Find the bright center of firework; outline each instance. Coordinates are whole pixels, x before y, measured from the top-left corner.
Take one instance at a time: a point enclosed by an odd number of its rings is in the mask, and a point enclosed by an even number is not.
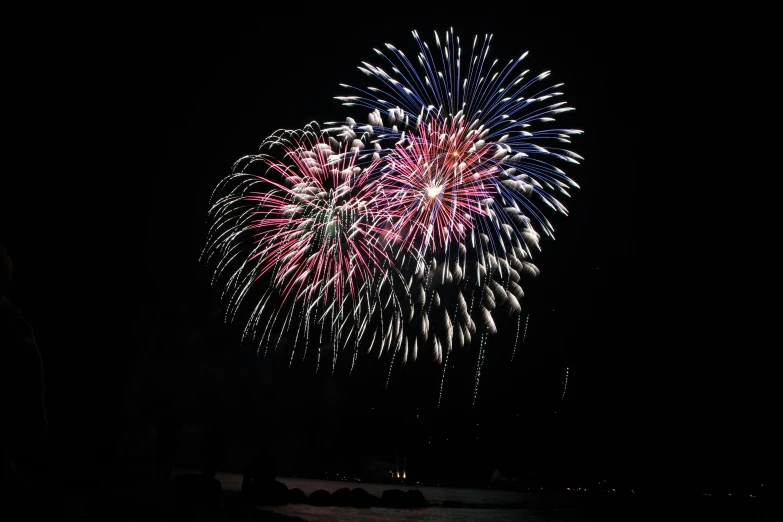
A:
[[[438,195],[441,191],[442,187],[440,186],[435,186],[428,188],[428,189],[427,193],[430,198],[434,198],[438,196]]]

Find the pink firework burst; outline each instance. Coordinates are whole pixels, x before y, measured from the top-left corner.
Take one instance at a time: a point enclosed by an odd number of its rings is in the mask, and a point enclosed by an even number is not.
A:
[[[266,153],[243,158],[235,166],[235,172],[217,188],[222,195],[212,207],[213,221],[207,250],[220,258],[215,274],[228,273],[227,293],[231,292],[229,312],[234,314],[254,286],[264,288],[264,295],[257,301],[244,332],[256,338],[256,331],[262,329],[261,342],[271,343],[272,332],[294,332],[292,356],[300,339],[308,340],[314,328],[319,331],[319,362],[321,346],[343,347],[352,343],[355,351],[364,336],[370,335],[380,349],[388,348],[402,328],[401,303],[395,288],[400,282],[389,254],[388,232],[382,227],[389,221],[382,192],[378,187],[379,157],[363,151],[362,140],[336,139],[321,131],[309,129],[302,131],[284,131],[268,138],[261,147]],[[250,173],[254,164],[266,168],[264,175]],[[332,348],[334,368],[338,350]],[[397,335],[389,335],[391,328]]]
[[[481,142],[477,131],[469,129],[462,119],[450,119],[444,122],[420,123],[401,140],[387,158],[387,170],[381,178],[389,213],[394,216],[393,232],[398,235],[405,250],[414,248],[421,252],[447,247],[451,241],[463,242],[467,234],[476,227],[476,220],[488,214],[482,203],[495,197],[498,168],[491,159],[491,146]]]
[[[250,225],[256,245],[262,247],[248,259],[263,264],[257,278],[274,268],[273,285],[279,288],[285,301],[292,296],[310,302],[317,298],[322,299],[325,305],[331,298],[341,303],[346,292],[355,297],[363,282],[371,279],[373,267],[380,267],[387,257],[382,232],[379,227],[378,197],[373,183],[366,179],[377,166],[376,160],[364,169],[356,165],[357,155],[346,150],[334,151],[329,143],[320,140],[313,144],[296,142],[284,148],[285,161],[266,159],[266,164],[283,178],[284,185],[259,177],[277,188],[270,193],[252,192],[245,195],[246,202],[255,203],[257,207]]]

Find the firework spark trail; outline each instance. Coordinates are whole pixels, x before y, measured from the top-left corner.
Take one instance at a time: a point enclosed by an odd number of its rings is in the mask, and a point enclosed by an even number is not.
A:
[[[478,396],[478,392],[481,375],[481,371],[483,367],[485,354],[485,349],[486,341],[488,334],[486,332],[481,335],[481,339],[479,348],[478,353],[478,362],[477,360],[474,382],[473,405],[475,405]]]
[[[437,406],[439,409],[442,399],[443,391],[445,380],[446,375],[446,371],[448,366],[449,353],[447,353],[444,360],[439,389],[439,392]]]
[[[517,344],[517,340],[519,336],[520,324],[519,320],[520,318],[518,317],[517,329],[514,346],[512,353],[511,361],[513,361],[515,356]],[[522,345],[524,345],[525,340],[527,332],[529,320],[529,314],[527,314],[522,339]]]
[[[563,391],[561,397],[561,402],[564,398],[566,393],[568,380],[569,373],[569,369],[570,368],[566,367],[565,378],[564,377],[563,387]]]

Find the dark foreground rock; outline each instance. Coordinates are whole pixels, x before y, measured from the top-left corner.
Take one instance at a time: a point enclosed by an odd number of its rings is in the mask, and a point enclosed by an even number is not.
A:
[[[397,489],[392,489],[383,491],[381,502],[383,506],[388,507],[408,508],[413,507],[423,507],[427,505],[426,500],[420,490],[412,490],[404,491]]]
[[[307,503],[308,501],[306,494],[299,488],[288,489],[288,503],[299,504]]]
[[[335,491],[332,495],[331,500],[331,504],[334,506],[347,506],[351,505],[351,489],[347,488],[341,488]]]
[[[331,496],[329,492],[325,490],[317,490],[311,493],[308,500],[310,504],[315,505],[326,506],[331,505]]]
[[[423,494],[420,490],[408,490],[405,495],[405,499],[409,507],[426,507],[427,503]]]
[[[368,507],[380,505],[380,499],[370,494],[362,488],[355,488],[350,491],[351,501],[351,506],[356,507]]]
[[[389,490],[384,490],[382,494],[382,502],[384,506],[391,507],[404,507],[405,503],[405,492],[401,490],[397,489],[391,489]]]

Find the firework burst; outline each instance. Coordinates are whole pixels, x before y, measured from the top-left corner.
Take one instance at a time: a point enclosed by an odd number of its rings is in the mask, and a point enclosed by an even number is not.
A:
[[[386,164],[381,168],[383,189],[388,191],[391,212],[397,217],[394,229],[401,239],[394,247],[417,257],[417,271],[424,267],[424,276],[416,281],[426,297],[431,343],[436,360],[444,360],[451,349],[469,345],[478,332],[481,337],[481,362],[486,335],[497,332],[496,319],[519,315],[524,292],[521,285],[525,276],[535,277],[539,271],[531,262],[542,234],[553,238],[554,228],[542,209],[568,214],[559,197],[569,197],[569,190],[578,187],[555,163],[578,164],[581,156],[561,146],[583,131],[554,126],[556,115],[574,110],[562,100],[561,84],[548,84],[549,71],[534,75],[521,67],[527,52],[503,65],[488,57],[492,35],[474,38],[469,52],[464,57],[459,37],[449,30],[442,39],[436,32],[434,48],[412,31],[420,51],[412,62],[401,49],[386,43],[384,51],[374,49],[383,62],[380,66],[365,62],[358,68],[377,83],[364,89],[342,84],[353,92],[338,98],[344,105],[369,109],[367,124],[386,142]],[[476,391],[481,371],[476,371]]]
[[[413,247],[421,253],[442,249],[447,250],[451,242],[462,242],[475,226],[475,216],[486,216],[486,211],[482,203],[494,197],[494,184],[486,181],[493,176],[495,167],[482,161],[489,147],[476,148],[465,127],[447,126],[434,122],[427,126],[422,124],[412,132],[388,154],[381,185],[387,193],[390,212],[395,216],[394,229],[402,239],[401,248],[409,250]]]
[[[578,164],[582,157],[562,146],[583,131],[555,126],[556,115],[573,110],[562,98],[561,84],[548,84],[549,71],[533,76],[521,66],[527,53],[502,65],[488,57],[492,36],[476,37],[464,57],[459,37],[451,31],[436,36],[433,48],[413,31],[419,50],[413,62],[391,43],[376,51],[383,61],[381,67],[363,61],[359,69],[376,83],[364,89],[341,85],[352,92],[338,98],[345,105],[368,110],[366,121],[358,124],[351,118],[323,129],[314,123],[300,131],[278,131],[263,142],[260,154],[241,158],[215,191],[210,216],[212,222],[204,257],[215,266],[215,280],[224,280],[230,319],[246,301],[252,304],[244,334],[265,348],[289,349],[291,359],[308,356],[308,346],[315,345],[319,366],[322,352],[331,354],[332,372],[339,354],[352,354],[351,368],[360,350],[390,356],[391,364],[415,360],[426,348],[446,372],[450,351],[480,343],[474,393],[476,397],[488,336],[497,332],[497,321],[515,317],[518,340],[525,282],[539,273],[532,261],[542,236],[553,237],[554,229],[545,211],[568,214],[560,199],[579,186],[556,164]]]
[[[229,301],[228,314],[233,317],[256,283],[262,282],[263,292],[253,308],[244,332],[265,346],[276,345],[283,336],[292,337],[291,360],[301,346],[301,358],[306,357],[309,341],[316,338],[319,351],[327,344],[332,355],[332,370],[341,347],[352,345],[354,361],[361,342],[370,336],[369,346],[382,351],[402,348],[400,332],[410,311],[404,285],[389,256],[389,233],[381,227],[388,219],[377,184],[370,176],[380,163],[377,154],[364,152],[364,141],[353,134],[349,138],[344,132],[334,137],[312,125],[302,131],[281,131],[269,137],[261,146],[262,153],[240,159],[234,166],[234,173],[219,185],[211,211],[213,222],[205,255],[208,261],[217,257],[215,277],[226,279],[226,296]],[[270,314],[275,319],[262,322]]]

